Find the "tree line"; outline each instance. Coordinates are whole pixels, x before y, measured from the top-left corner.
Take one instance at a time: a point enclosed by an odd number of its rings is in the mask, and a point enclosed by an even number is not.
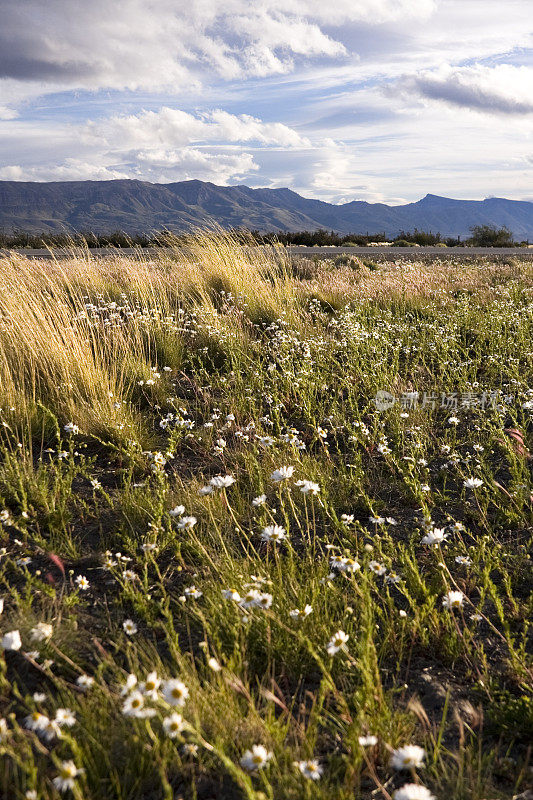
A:
[[[516,242],[512,232],[506,227],[498,227],[491,225],[478,225],[470,228],[471,236],[465,239],[458,237],[442,237],[440,233],[422,231],[415,228],[412,232],[401,231],[394,237],[387,237],[385,232],[343,235],[324,229],[310,231],[265,233],[257,230],[234,229],[231,233],[244,243],[254,242],[259,244],[278,243],[285,245],[320,246],[335,246],[339,247],[364,246],[372,242],[391,242],[396,246],[441,246],[454,247],[467,245],[481,247],[512,247],[528,245],[528,241]],[[186,241],[190,235],[163,230],[152,234],[130,234],[119,230],[104,234],[98,234],[88,231],[73,233],[57,233],[51,232],[35,233],[16,230],[8,233],[0,231],[0,248],[10,249],[17,248],[53,248],[86,247],[91,248],[110,247],[121,248],[165,246],[169,244],[179,244]]]

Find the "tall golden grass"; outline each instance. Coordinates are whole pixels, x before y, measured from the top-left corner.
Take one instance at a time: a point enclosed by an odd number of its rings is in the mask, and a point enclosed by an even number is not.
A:
[[[87,431],[101,429],[106,420],[116,417],[115,402],[129,397],[133,375],[145,366],[150,354],[150,331],[133,319],[124,331],[114,329],[112,335],[93,325],[84,316],[85,304],[101,298],[118,301],[123,293],[136,300],[138,307],[157,312],[151,322],[152,333],[156,331],[159,320],[174,316],[183,305],[200,310],[214,320],[221,291],[231,293],[243,302],[251,319],[274,318],[295,308],[295,282],[289,278],[287,258],[280,247],[252,248],[241,245],[234,236],[209,233],[193,236],[184,247],[168,246],[154,257],[141,253],[124,257],[118,253],[104,259],[94,258],[88,250],[73,249],[56,254],[51,260],[31,260],[15,252],[0,260],[0,382],[2,407],[16,409],[18,415],[30,419],[39,403],[55,409],[61,418],[80,420]]]
[[[457,289],[471,289],[512,280],[518,275],[533,283],[533,265],[506,264],[387,264],[372,272],[360,262],[353,268],[333,268],[331,262],[317,266],[310,274],[293,269],[284,247],[251,247],[234,235],[218,232],[196,233],[184,245],[170,242],[156,253],[122,256],[119,250],[107,258],[95,258],[89,249],[74,248],[57,253],[49,260],[31,260],[14,252],[0,259],[0,384],[2,408],[13,408],[20,419],[32,420],[40,403],[55,410],[62,419],[76,418],[88,431],[98,431],[117,415],[116,402],[130,398],[134,380],[148,366],[161,320],[174,316],[181,307],[193,308],[217,324],[230,326],[234,335],[247,336],[238,318],[225,319],[217,312],[222,292],[232,293],[246,310],[246,319],[254,321],[277,319],[282,315],[294,325],[310,326],[304,300],[313,295],[339,306],[353,299],[374,300],[409,297],[411,301],[438,297],[449,299]],[[134,319],[124,330],[114,329],[111,334],[93,325],[83,316],[86,302],[100,296],[108,300],[119,300],[122,293],[135,298],[139,306],[156,312],[148,330]],[[125,430],[133,422],[125,405],[121,411]],[[176,335],[173,346],[178,350],[181,343]]]

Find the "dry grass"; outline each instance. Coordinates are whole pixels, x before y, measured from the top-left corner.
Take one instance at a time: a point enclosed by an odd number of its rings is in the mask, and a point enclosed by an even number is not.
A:
[[[79,418],[87,430],[101,431],[102,421],[116,417],[115,402],[131,397],[132,382],[137,379],[140,367],[157,347],[154,337],[157,320],[151,320],[150,333],[137,317],[125,328],[104,336],[86,320],[86,302],[100,298],[121,304],[121,297],[135,298],[138,309],[157,309],[161,335],[165,319],[174,319],[179,309],[188,308],[216,325],[222,325],[217,310],[227,297],[237,299],[248,320],[269,322],[282,317],[291,323],[309,328],[309,318],[305,306],[309,297],[317,297],[338,309],[351,301],[407,301],[412,305],[425,300],[451,302],[459,292],[475,292],[478,298],[491,299],[495,286],[511,284],[520,277],[521,283],[533,288],[533,265],[512,261],[505,264],[476,262],[465,267],[452,262],[387,263],[372,271],[359,261],[354,268],[325,262],[291,266],[285,251],[279,247],[245,248],[233,236],[213,233],[193,236],[185,247],[171,246],[147,258],[140,249],[134,257],[117,254],[103,259],[94,258],[89,249],[64,251],[52,260],[31,260],[15,253],[0,260],[0,377],[4,403],[17,408],[22,416],[31,420],[39,403],[55,407],[63,418]],[[232,335],[247,338],[241,319],[233,317],[230,322]],[[127,429],[135,420],[125,418]]]
[[[287,261],[282,251],[274,247],[253,251],[240,245],[233,237],[211,234],[192,237],[186,249],[173,247],[161,251],[157,258],[145,258],[141,251],[134,257],[117,255],[103,259],[92,258],[90,250],[71,249],[50,260],[32,260],[16,254],[0,259],[0,377],[4,403],[16,407],[28,420],[33,416],[35,404],[44,403],[57,409],[62,418],[79,418],[87,430],[100,430],[103,421],[116,416],[114,405],[117,400],[130,398],[132,381],[154,347],[154,329],[163,329],[165,320],[173,319],[182,307],[193,308],[207,318],[216,319],[216,309],[228,294],[239,298],[251,319],[274,319],[282,313],[290,318],[295,312],[297,292],[287,273]],[[148,334],[143,318],[134,317],[127,327],[102,336],[102,331],[87,323],[86,304],[100,298],[121,304],[123,297],[134,298],[138,311],[157,309],[157,320],[152,318]]]
[[[315,267],[314,274],[305,281],[307,290],[334,299],[337,305],[349,299],[390,300],[408,299],[412,301],[438,300],[444,302],[453,302],[458,292],[475,292],[478,299],[491,299],[494,287],[505,285],[518,280],[533,290],[533,262],[516,259],[504,263],[481,259],[467,264],[444,260],[409,262],[402,260],[395,262],[384,262],[372,271],[361,260],[357,268],[343,267],[334,268],[332,262],[323,262]]]

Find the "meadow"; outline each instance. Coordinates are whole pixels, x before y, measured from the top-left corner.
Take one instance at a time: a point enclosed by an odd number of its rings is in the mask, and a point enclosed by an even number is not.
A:
[[[7,800],[212,800],[490,800],[531,797],[533,720],[531,625],[533,614],[531,552],[533,525],[533,263],[510,260],[407,262],[289,260],[281,247],[244,248],[233,237],[214,233],[157,254],[95,259],[88,250],[65,251],[49,261],[32,261],[14,252],[0,260],[0,795]]]

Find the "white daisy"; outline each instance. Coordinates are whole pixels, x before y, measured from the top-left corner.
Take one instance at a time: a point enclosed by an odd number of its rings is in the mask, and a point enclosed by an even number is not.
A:
[[[146,680],[139,685],[139,690],[145,697],[149,697],[150,699],[155,700],[158,698],[158,691],[161,683],[161,679],[158,676],[156,671],[151,671],[147,676]]]
[[[275,524],[264,527],[262,532],[261,537],[264,541],[267,541],[276,543],[281,541],[286,538],[286,534],[285,530],[282,526]]]
[[[328,643],[326,648],[329,655],[335,655],[339,650],[344,649],[345,645],[349,638],[349,636],[344,631],[340,630],[333,635]]]
[[[432,545],[437,545],[445,541],[448,535],[443,528],[433,528],[421,539],[422,543]]]
[[[143,694],[139,691],[133,691],[126,699],[122,707],[122,712],[125,716],[132,717],[139,717],[143,716],[143,713],[145,701]]]
[[[463,604],[464,596],[461,591],[449,591],[443,598],[442,603],[444,607],[449,609],[460,608]]]
[[[416,745],[406,745],[393,751],[391,759],[391,767],[397,770],[409,770],[418,768],[424,766],[425,752],[423,748]]]
[[[297,767],[303,776],[311,780],[316,781],[320,779],[323,773],[323,767],[319,764],[317,760],[313,759],[311,760],[296,762]]]
[[[251,749],[246,751],[240,760],[241,766],[247,771],[252,772],[264,768],[272,757],[272,753],[268,751],[263,745],[253,745]]]
[[[4,650],[16,651],[20,649],[22,645],[21,638],[18,630],[14,630],[4,634],[0,640],[0,648]]]
[[[371,747],[375,746],[378,742],[378,737],[374,735],[367,735],[363,736],[359,736],[358,741],[361,747]]]
[[[172,509],[168,512],[171,517],[177,517],[182,516],[185,512],[185,507],[182,505],[177,505]]]
[[[74,789],[75,787],[75,780],[77,776],[84,772],[76,767],[73,761],[69,760],[70,761],[63,761],[59,769],[59,773],[53,780],[53,784],[56,789],[61,792]]]
[[[210,483],[215,489],[227,488],[228,487],[235,483],[235,478],[230,475],[222,475],[211,478]]]
[[[320,488],[318,484],[308,480],[298,480],[295,485],[300,487],[300,491],[304,494],[310,493],[314,495],[318,494],[320,492]]]
[[[483,481],[481,479],[477,478],[473,478],[471,477],[464,481],[464,484],[465,488],[471,489],[475,489],[480,487],[483,485]]]
[[[239,592],[234,589],[230,589],[222,590],[222,594],[224,598],[228,600],[232,600],[238,603],[242,602],[242,598]]]
[[[410,783],[403,786],[396,791],[393,796],[395,800],[435,800],[434,796],[427,788],[420,784],[416,784]]]
[[[33,641],[43,641],[48,639],[52,636],[53,632],[53,627],[51,624],[40,622],[30,631],[30,639]]]
[[[182,516],[177,525],[177,529],[191,529],[195,525],[197,521],[196,517],[192,516]]]
[[[275,482],[280,482],[288,479],[292,477],[294,470],[294,466],[283,466],[273,471],[271,475],[271,479]]]
[[[174,712],[163,719],[163,728],[166,734],[171,738],[175,738],[182,732],[184,728],[184,724],[182,716],[176,712]]]
[[[189,690],[185,684],[178,679],[172,679],[164,682],[162,689],[163,697],[168,704],[172,706],[184,706],[189,694]]]
[[[74,714],[70,709],[66,708],[60,708],[56,710],[55,721],[60,727],[64,726],[68,727],[72,727],[76,722],[76,718]]]
[[[135,635],[138,630],[136,623],[130,619],[126,619],[123,623],[123,628],[125,632],[128,636]]]

